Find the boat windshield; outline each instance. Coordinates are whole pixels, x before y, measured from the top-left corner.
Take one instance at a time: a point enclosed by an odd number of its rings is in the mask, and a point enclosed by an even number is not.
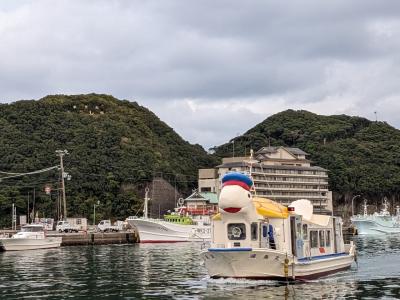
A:
[[[26,226],[22,227],[22,232],[38,232],[43,231],[43,226]]]

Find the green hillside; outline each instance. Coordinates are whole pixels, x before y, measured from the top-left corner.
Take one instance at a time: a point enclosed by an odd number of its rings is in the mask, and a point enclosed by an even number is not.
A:
[[[386,196],[393,201],[399,199],[400,185],[400,131],[384,122],[373,122],[364,118],[342,115],[324,116],[304,111],[287,110],[270,117],[234,140],[235,151],[237,155],[249,155],[249,148],[256,150],[269,143],[273,146],[297,146],[310,154],[309,158],[316,164],[329,170],[330,188],[335,192],[334,196],[337,204],[349,201],[353,195],[360,194],[369,199],[380,201],[382,196]],[[232,155],[232,143],[227,143],[215,149],[216,155],[220,157]]]
[[[94,203],[100,200],[99,217],[124,217],[134,212],[140,205],[143,189],[152,179],[154,175],[161,173],[182,191],[188,191],[197,185],[197,168],[215,166],[215,160],[207,154],[200,145],[192,145],[185,141],[171,128],[150,111],[134,102],[122,101],[106,95],[89,94],[85,95],[66,96],[62,95],[48,96],[37,101],[32,100],[0,105],[0,172],[28,172],[59,164],[55,151],[67,149],[71,155],[65,156],[65,169],[72,177],[66,184],[69,214],[90,217]],[[34,187],[36,196],[36,207],[41,215],[54,216],[59,172],[55,170],[50,172],[18,179],[0,180],[0,224],[10,223],[11,203],[16,202],[18,213],[26,213],[28,192],[32,195]],[[44,185],[51,185],[53,189],[52,198],[44,193]],[[0,173],[0,177],[7,176]]]

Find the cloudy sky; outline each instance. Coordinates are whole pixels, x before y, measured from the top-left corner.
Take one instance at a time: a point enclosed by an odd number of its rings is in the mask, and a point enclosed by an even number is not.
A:
[[[327,115],[344,113],[375,119],[375,110],[379,118],[400,129],[400,1],[337,0],[333,1],[275,1],[161,0],[149,1],[85,0],[0,0],[0,102],[10,102],[22,99],[38,99],[48,94],[107,93],[123,99],[134,100],[150,109],[188,141],[201,144],[206,148],[223,143],[247,130],[272,114],[289,108],[306,110]]]

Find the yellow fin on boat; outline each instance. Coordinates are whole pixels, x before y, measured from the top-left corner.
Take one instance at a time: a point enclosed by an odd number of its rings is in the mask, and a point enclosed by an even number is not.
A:
[[[219,213],[215,215],[212,217],[213,222],[214,221],[218,221],[222,220],[221,215],[221,213]]]
[[[264,216],[262,217],[275,218],[279,218],[284,219],[288,218],[289,215],[287,207],[269,199],[264,198],[254,197],[253,199],[253,203],[255,207],[258,214]]]

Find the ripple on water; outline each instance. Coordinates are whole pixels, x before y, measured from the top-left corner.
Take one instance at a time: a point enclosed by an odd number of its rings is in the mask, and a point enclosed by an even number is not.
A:
[[[378,237],[358,237],[354,239],[359,249],[359,267],[314,281],[286,285],[274,281],[233,279],[210,279],[203,265],[199,263],[200,244],[183,243],[179,244],[156,244],[93,246],[65,247],[58,249],[0,253],[0,298],[6,299],[29,298],[58,298],[71,297],[102,298],[113,297],[131,299],[143,298],[150,299],[256,299],[260,298],[281,299],[322,299],[391,298],[400,298],[400,267],[400,236],[380,236]]]

